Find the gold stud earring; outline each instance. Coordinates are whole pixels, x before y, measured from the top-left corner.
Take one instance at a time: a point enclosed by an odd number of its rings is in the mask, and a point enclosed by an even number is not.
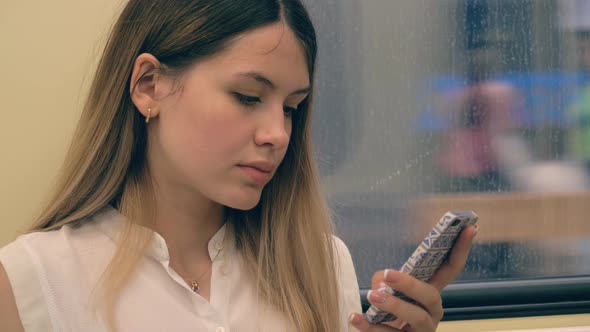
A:
[[[148,108],[148,112],[147,116],[145,120],[145,123],[148,124],[150,120],[151,114],[151,108]]]

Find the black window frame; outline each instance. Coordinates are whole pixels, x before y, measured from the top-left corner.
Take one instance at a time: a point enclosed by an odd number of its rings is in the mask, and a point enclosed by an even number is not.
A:
[[[579,314],[590,313],[590,276],[572,276],[566,277],[488,281],[463,281],[451,284],[444,289],[442,293],[444,312],[443,321],[473,320],[482,319],[509,318],[543,316]],[[368,289],[361,289],[361,295],[363,311],[367,310],[370,305],[366,298]]]

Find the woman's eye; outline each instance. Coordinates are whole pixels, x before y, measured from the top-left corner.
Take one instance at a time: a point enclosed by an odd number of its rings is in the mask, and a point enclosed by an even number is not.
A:
[[[262,100],[258,97],[245,95],[240,93],[234,92],[233,94],[238,101],[240,103],[246,106],[254,106],[257,104],[262,102]],[[286,117],[291,117],[293,112],[297,111],[297,107],[295,107],[285,106],[287,105],[283,106],[283,110]]]
[[[234,93],[234,95],[240,103],[241,103],[247,106],[252,106],[256,104],[261,102],[261,99],[258,97],[245,95],[238,93]]]
[[[293,113],[294,112],[298,109],[297,108],[286,106],[285,105],[283,109],[286,117],[291,117]]]

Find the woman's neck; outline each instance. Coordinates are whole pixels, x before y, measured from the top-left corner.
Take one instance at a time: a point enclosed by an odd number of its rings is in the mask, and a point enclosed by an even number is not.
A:
[[[224,208],[219,204],[211,201],[202,196],[198,196],[193,193],[174,193],[161,187],[156,192],[156,215],[154,229],[165,239],[169,252],[170,260],[179,263],[185,270],[192,270],[190,266],[209,258],[208,243],[215,234],[224,224]]]

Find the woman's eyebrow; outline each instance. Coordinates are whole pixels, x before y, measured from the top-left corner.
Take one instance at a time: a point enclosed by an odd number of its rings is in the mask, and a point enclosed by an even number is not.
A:
[[[272,81],[261,74],[256,72],[245,72],[241,73],[238,73],[234,75],[237,76],[245,77],[253,79],[262,84],[275,91],[276,87],[276,86]],[[290,95],[307,94],[310,92],[310,87],[306,87],[306,88],[299,89],[291,93]]]

